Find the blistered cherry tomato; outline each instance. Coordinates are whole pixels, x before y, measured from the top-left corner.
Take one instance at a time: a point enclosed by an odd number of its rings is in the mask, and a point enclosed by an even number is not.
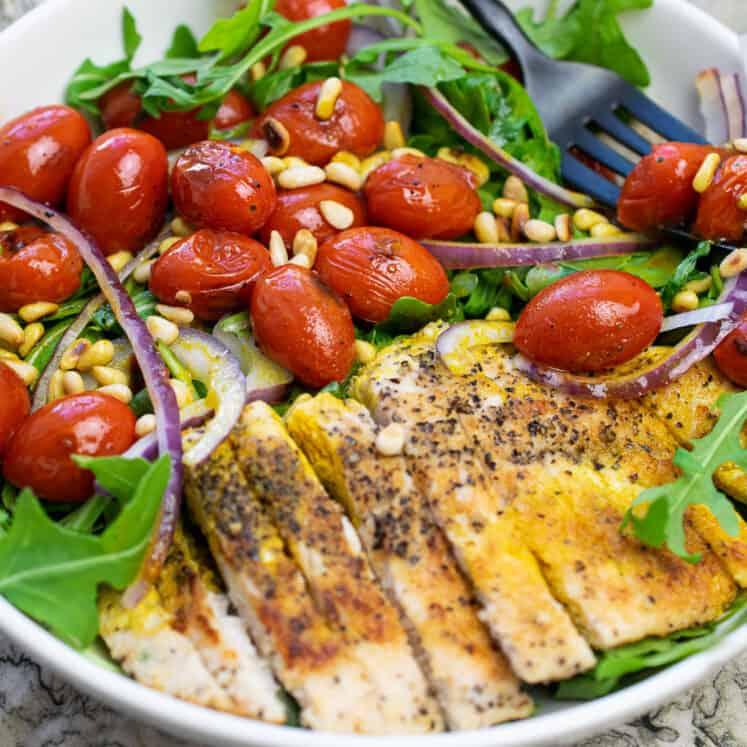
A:
[[[54,206],[60,205],[64,200],[68,184],[76,162],[91,140],[90,130],[84,118],[76,111],[66,106],[57,105],[37,108],[5,124],[0,130],[0,185],[15,187],[32,199]],[[21,222],[24,218],[24,213],[0,202],[0,222],[9,221]]]
[[[87,392],[57,400],[38,410],[25,420],[14,434],[7,448],[3,469],[4,477],[19,488],[30,487],[39,497],[52,501],[84,501],[93,493],[94,474],[77,466],[70,457],[75,454],[90,456],[112,456],[122,454],[135,442],[135,417],[132,410],[122,402],[108,395],[95,392]]]
[[[381,110],[369,96],[357,85],[344,81],[331,118],[324,120],[316,117],[316,105],[322,82],[318,81],[305,84],[287,94],[270,106],[255,124],[254,133],[268,140],[273,148],[277,148],[278,137],[269,120],[274,119],[281,123],[289,133],[289,144],[283,155],[301,157],[310,164],[325,165],[337,151],[344,150],[349,151],[360,157],[369,156],[383,139],[384,123]]]
[[[168,161],[166,152],[160,141],[148,134],[127,128],[110,130],[97,138],[79,160],[70,183],[67,205],[69,215],[93,237],[103,252],[108,255],[121,251],[137,252],[154,238],[163,224],[168,203]]]
[[[747,388],[747,316],[743,316],[739,324],[720,344],[714,352],[714,358],[719,369],[726,377],[739,386]]]
[[[196,226],[247,234],[252,234],[262,227],[272,213],[276,203],[276,192],[273,180],[256,157],[242,148],[220,141],[203,141],[187,149],[177,161],[172,172],[172,193],[176,209],[185,219]]]
[[[334,291],[327,286],[312,272],[297,265],[287,264],[261,277],[257,282],[251,301],[251,316],[255,336],[264,353],[294,374],[303,383],[316,388],[345,379],[353,365],[355,333],[349,309]]]
[[[322,215],[319,204],[323,201],[334,201],[350,209],[354,215],[351,227],[366,225],[366,211],[362,200],[355,194],[344,188],[328,183],[291,190],[282,190],[278,192],[276,208],[259,233],[262,243],[268,244],[272,230],[278,231],[289,248],[292,244],[293,238],[300,229],[309,229],[320,244],[340,232],[335,228]]]
[[[443,160],[406,155],[380,166],[367,177],[364,190],[370,222],[392,228],[415,238],[431,238],[450,239],[459,237],[471,231],[476,217],[481,210],[481,202],[476,190],[476,177],[472,172]]]
[[[658,334],[663,320],[662,304],[654,289],[642,280],[628,273],[611,270],[591,270],[572,274],[548,286],[530,301],[522,312],[517,323],[514,340],[516,347],[533,362],[577,373],[598,371],[618,365],[632,359],[652,343]]]
[[[624,183],[618,205],[618,219],[625,226],[633,230],[641,231],[656,227],[676,225],[689,220],[696,210],[698,195],[691,184],[706,155],[719,150],[711,146],[687,143],[668,142],[654,146],[652,152],[639,161]]]
[[[227,232],[215,232],[209,229],[203,229],[173,245],[151,268],[150,289],[159,300],[170,305],[186,305],[200,318],[208,320],[218,319],[226,313],[245,308],[249,302],[254,284],[259,275],[273,269],[268,250],[258,242],[239,234]],[[185,304],[180,292],[189,294],[191,301]]]
[[[336,60],[342,55],[346,48],[351,29],[351,20],[347,20],[324,25],[293,38],[288,46],[297,45],[304,47],[307,53],[306,62],[329,60]],[[344,0],[278,0],[273,10],[291,21],[301,21],[329,13],[346,5]]]
[[[743,236],[747,212],[739,208],[738,201],[742,195],[747,195],[747,156],[736,155],[724,161],[716,174],[712,183],[701,196],[696,219],[693,229],[694,233],[702,238],[712,240],[739,241]]]
[[[13,434],[29,415],[30,409],[30,400],[27,387],[14,371],[0,361],[0,405],[0,465],[2,462],[6,448]]]
[[[409,296],[431,304],[441,303],[449,292],[449,282],[443,267],[425,248],[407,236],[387,228],[364,227],[346,230],[323,244],[318,253],[315,268],[322,280],[344,298],[354,316],[369,322],[379,322],[388,318],[392,305],[401,297]]]
[[[77,248],[61,234],[46,232],[35,226],[28,225],[0,233],[0,312],[15,312],[25,305],[41,301],[60,303],[66,300],[78,289],[83,263]]]

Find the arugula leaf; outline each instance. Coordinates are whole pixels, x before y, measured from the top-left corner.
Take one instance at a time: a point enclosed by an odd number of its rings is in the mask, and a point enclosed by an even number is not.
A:
[[[386,332],[390,334],[400,334],[411,333],[419,330],[430,322],[438,320],[453,320],[457,312],[456,297],[450,292],[441,304],[430,304],[412,297],[401,297],[394,303],[386,320],[376,325],[376,329],[381,332]]]
[[[194,58],[199,56],[198,43],[193,33],[189,27],[182,24],[175,29],[169,48],[165,54],[165,59]]]
[[[661,294],[662,303],[666,312],[670,309],[673,298],[681,289],[686,283],[695,278],[696,275],[700,276],[696,268],[698,260],[709,255],[713,245],[707,241],[703,241],[698,244],[696,248],[683,259],[673,272],[671,278],[662,289]]]
[[[532,7],[523,8],[515,16],[533,42],[551,57],[592,64],[607,68],[617,73],[634,85],[644,87],[650,84],[650,75],[644,62],[636,51],[628,42],[620,26],[617,15],[628,10],[650,8],[654,0],[577,0],[564,16],[558,17],[556,13],[556,3],[552,3],[544,21],[535,20]]]
[[[165,454],[144,472],[133,493],[116,518],[100,536],[87,535],[62,526],[49,518],[39,501],[30,490],[24,490],[19,497],[9,531],[0,540],[0,592],[14,605],[38,621],[45,624],[63,640],[79,649],[87,648],[95,639],[98,631],[97,590],[99,584],[105,583],[122,590],[135,578],[150,542],[152,531],[169,478],[170,458]],[[94,460],[86,463],[101,480],[112,484],[133,479],[129,460],[119,457],[101,464]]]
[[[249,49],[259,35],[261,29],[260,24],[261,18],[272,9],[274,4],[273,0],[252,0],[245,6],[228,19],[220,19],[214,24],[200,41],[198,47],[199,52],[219,52],[218,60],[223,60],[240,54]]]
[[[142,42],[142,37],[138,31],[136,22],[134,17],[126,6],[123,8],[122,21],[122,28],[123,46],[125,51],[126,59],[131,62],[138,50]]]
[[[306,83],[325,79],[338,74],[339,65],[335,62],[316,62],[301,66],[277,71],[264,76],[249,86],[249,96],[258,111],[264,111],[271,104],[295,88]]]

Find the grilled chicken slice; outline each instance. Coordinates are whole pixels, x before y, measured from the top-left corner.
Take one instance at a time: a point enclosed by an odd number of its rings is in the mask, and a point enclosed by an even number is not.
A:
[[[484,458],[461,428],[457,412],[451,412],[446,401],[455,394],[457,382],[439,362],[433,347],[438,328],[431,326],[419,335],[389,347],[355,379],[355,396],[367,405],[379,423],[402,422],[408,433],[405,448],[413,473],[435,519],[447,537],[461,567],[471,582],[482,607],[480,614],[521,680],[534,683],[565,679],[592,667],[595,660],[590,648],[548,588],[539,565],[522,538],[515,516],[498,504],[485,477]]]
[[[347,638],[329,627],[309,596],[303,576],[286,553],[285,545],[264,507],[257,501],[249,487],[230,444],[224,442],[204,464],[187,470],[185,486],[190,508],[208,539],[210,548],[228,588],[230,597],[248,628],[259,650],[270,662],[278,679],[300,704],[302,724],[310,728],[334,732],[383,733],[392,731],[391,724],[384,723],[377,707],[378,688],[370,682],[366,664],[357,657]]]
[[[443,534],[433,522],[419,492],[415,488],[402,456],[382,457],[374,447],[378,429],[364,406],[352,400],[345,403],[329,394],[321,394],[292,408],[286,420],[292,437],[299,444],[331,495],[343,504],[357,528],[376,574],[404,615],[417,654],[434,687],[451,730],[476,729],[531,714],[532,700],[523,693],[505,658],[496,649],[479,619],[473,595],[458,569]]]
[[[304,575],[320,609],[332,627],[347,635],[361,659],[367,663],[367,672],[378,688],[378,700],[371,703],[381,711],[381,728],[400,733],[424,733],[443,729],[443,718],[437,704],[428,691],[427,683],[416,661],[397,611],[381,590],[371,570],[357,534],[340,505],[328,496],[302,452],[290,437],[281,419],[264,402],[255,402],[246,408],[231,438],[248,482],[256,497],[271,511],[280,532]]]

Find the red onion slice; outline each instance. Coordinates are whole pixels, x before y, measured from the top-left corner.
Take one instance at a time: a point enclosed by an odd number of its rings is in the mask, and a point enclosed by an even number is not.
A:
[[[483,244],[475,242],[456,242],[432,240],[424,240],[420,242],[437,258],[446,269],[467,269],[522,266],[632,254],[647,249],[656,244],[655,240],[639,234],[625,234],[620,236],[603,239],[592,238],[575,240],[568,242],[554,242],[543,244],[524,243],[510,244]]]
[[[159,520],[153,542],[141,572],[141,581],[135,585],[143,588],[143,580],[152,581],[157,577],[169,551],[180,510],[183,470],[180,419],[175,395],[169,383],[168,371],[156,349],[153,339],[114,270],[98,247],[77,228],[69,219],[50,207],[34,201],[12,188],[0,187],[0,202],[9,204],[45,223],[53,230],[62,234],[74,244],[97,280],[103,295],[110,304],[131,345],[153,404],[157,420],[157,437],[160,454],[169,454],[171,459],[171,475],[163,497]]]
[[[700,99],[700,108],[705,121],[707,139],[714,144],[723,144],[747,136],[747,109],[743,94],[743,82],[740,74],[723,74],[717,69],[711,68],[703,71],[696,77],[696,86]]]
[[[709,322],[717,322],[726,319],[733,309],[733,303],[721,303],[678,314],[665,318],[660,331],[665,332],[686,327],[694,326]]]

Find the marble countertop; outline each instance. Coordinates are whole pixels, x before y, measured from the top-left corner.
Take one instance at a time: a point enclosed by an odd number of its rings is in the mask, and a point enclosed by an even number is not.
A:
[[[187,747],[186,743],[161,734],[126,718],[71,687],[42,667],[0,635],[0,747]],[[747,747],[747,653],[704,685],[687,693],[673,702],[631,723],[580,743],[578,747]],[[690,0],[737,30],[747,31],[746,0]],[[21,15],[44,0],[0,0],[0,30]]]

